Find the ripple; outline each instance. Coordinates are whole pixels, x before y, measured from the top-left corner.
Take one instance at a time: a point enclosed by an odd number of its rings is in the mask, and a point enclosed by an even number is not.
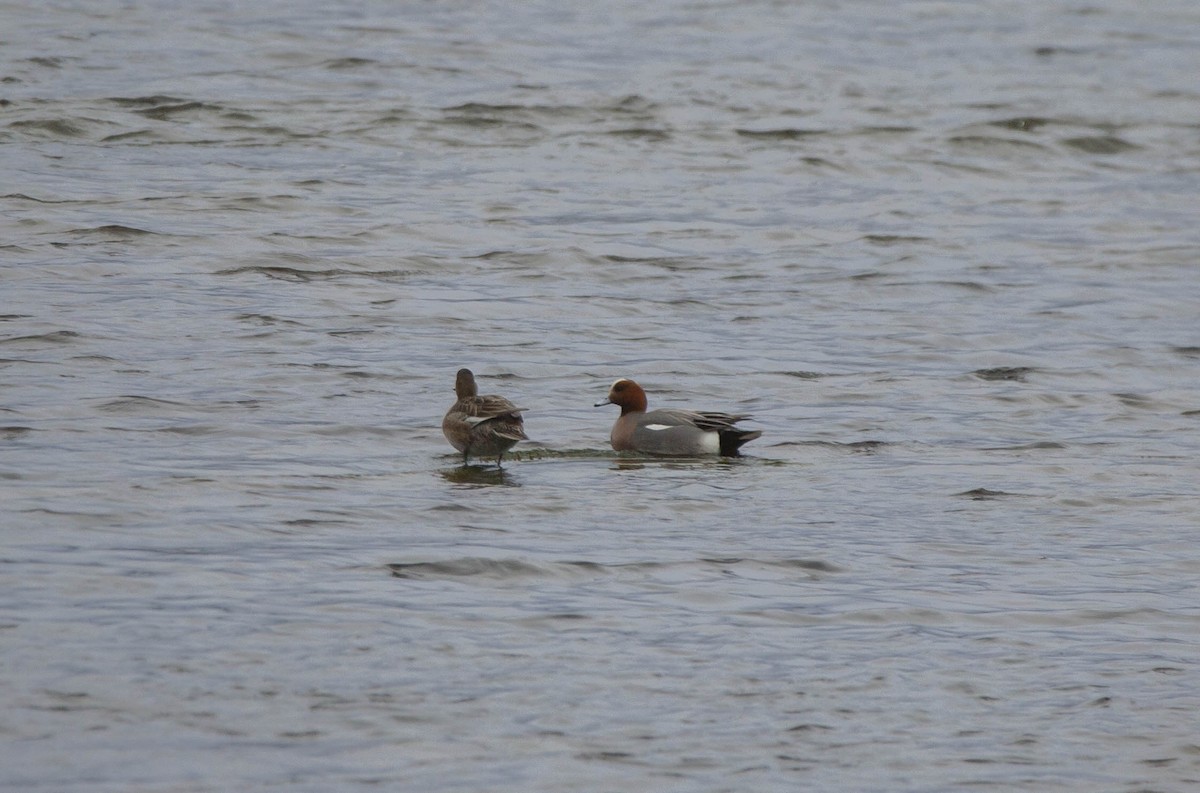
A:
[[[993,126],[1013,130],[1028,132],[1036,131],[1042,127],[1056,122],[1052,119],[1043,117],[1029,116],[1023,116],[988,122]]]
[[[107,238],[128,239],[157,234],[155,232],[120,224],[108,224],[94,227],[72,229],[69,233],[79,236],[102,236]]]
[[[1028,367],[995,367],[976,370],[971,373],[980,379],[990,381],[1009,381],[1024,382],[1029,374],[1033,373],[1035,369]]]
[[[973,500],[996,500],[1001,498],[1022,495],[1020,494],[988,489],[982,487],[954,494],[956,496],[969,498]]]
[[[1115,136],[1107,135],[1098,135],[1094,136],[1080,136],[1063,139],[1062,143],[1067,146],[1087,153],[1107,155],[1116,154],[1140,148],[1136,145]]]
[[[830,134],[829,130],[817,129],[784,128],[757,130],[740,128],[735,130],[736,134],[741,137],[758,140],[781,141],[792,141]]]
[[[810,573],[843,573],[843,568],[823,560],[797,558],[767,559],[732,557],[699,558],[691,561],[669,562],[646,561],[609,564],[577,560],[567,561],[533,562],[512,558],[496,559],[473,556],[440,561],[387,563],[385,567],[394,577],[419,580],[454,579],[512,580],[530,578],[590,578],[616,576],[644,578],[648,575],[670,574],[677,570],[698,569],[726,573],[757,570],[798,570]]]
[[[0,344],[21,344],[28,343],[63,344],[72,343],[81,338],[81,334],[74,331],[60,330],[37,334],[25,335],[0,339]]]
[[[84,137],[87,131],[86,126],[71,119],[34,119],[13,121],[8,127],[28,132],[43,133],[52,138],[66,138],[71,139]]]
[[[394,269],[373,271],[341,268],[315,269],[307,269],[275,265],[249,265],[216,271],[215,275],[226,276],[233,276],[250,274],[261,275],[270,279],[297,282],[331,281],[335,280],[359,278],[381,281],[400,281],[416,275],[418,271]]]
[[[149,119],[162,121],[170,120],[179,115],[193,113],[198,111],[213,112],[219,112],[224,109],[219,106],[197,101],[182,101],[175,103],[164,103],[134,111],[139,115]]]
[[[148,413],[177,412],[179,408],[186,407],[184,403],[140,395],[126,395],[106,401],[97,406],[102,412],[140,415]]]

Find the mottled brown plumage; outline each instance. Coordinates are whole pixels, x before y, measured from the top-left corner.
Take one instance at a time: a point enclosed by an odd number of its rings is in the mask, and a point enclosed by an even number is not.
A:
[[[521,413],[525,408],[518,407],[507,398],[497,395],[479,395],[473,373],[464,367],[457,372],[455,388],[457,400],[445,415],[442,425],[443,434],[454,448],[463,453],[465,464],[471,456],[483,458],[495,457],[499,467],[504,453],[519,441],[528,439],[524,431]]]

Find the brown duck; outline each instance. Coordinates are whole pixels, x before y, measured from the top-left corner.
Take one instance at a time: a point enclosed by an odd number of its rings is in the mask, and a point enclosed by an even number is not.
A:
[[[463,453],[464,463],[472,456],[479,458],[495,458],[499,467],[504,453],[519,441],[528,439],[524,431],[521,413],[525,408],[518,407],[507,398],[497,395],[479,395],[474,376],[470,369],[462,368],[457,373],[455,387],[457,400],[445,415],[442,424],[443,433],[453,447]]]

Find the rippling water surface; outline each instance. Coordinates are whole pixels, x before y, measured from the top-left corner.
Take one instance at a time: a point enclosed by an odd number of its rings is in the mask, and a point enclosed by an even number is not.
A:
[[[1185,791],[1200,785],[1200,561],[1196,547],[1200,503],[1200,227],[1200,9],[1190,0],[1071,2],[388,3],[100,3],[4,4],[0,51],[0,461],[3,525],[2,786],[23,791],[417,790],[422,791],[933,791],[972,790]],[[606,445],[614,411],[591,408],[618,375],[639,379],[656,405],[749,412],[764,435],[733,462],[620,459]],[[460,365],[525,407],[530,438],[502,468],[461,464],[438,429]]]

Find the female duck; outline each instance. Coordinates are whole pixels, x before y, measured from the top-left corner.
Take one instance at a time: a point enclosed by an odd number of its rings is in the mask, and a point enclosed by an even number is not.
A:
[[[499,467],[503,454],[520,440],[528,440],[523,428],[521,412],[525,410],[500,395],[479,395],[474,376],[469,369],[463,368],[457,372],[455,388],[457,399],[446,414],[442,423],[443,434],[453,447],[464,454],[464,465],[471,456],[486,458],[495,457]]]

